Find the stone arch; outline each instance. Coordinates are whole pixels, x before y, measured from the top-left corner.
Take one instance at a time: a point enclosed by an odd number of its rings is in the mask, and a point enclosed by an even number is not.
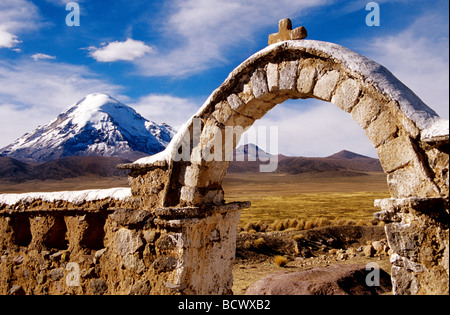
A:
[[[278,104],[290,99],[314,98],[330,102],[349,113],[362,129],[376,150],[387,177],[389,189],[393,198],[422,197],[448,197],[448,165],[437,165],[438,156],[446,154],[442,148],[443,143],[448,145],[448,129],[442,127],[449,123],[444,121],[384,67],[354,52],[336,44],[310,40],[286,41],[268,47],[252,56],[235,69],[218,89],[214,91],[201,108],[182,128],[165,151],[154,156],[136,161],[128,168],[135,169],[166,168],[163,187],[148,205],[155,206],[195,206],[207,204],[223,204],[224,197],[221,185],[229,163],[230,146],[234,149],[239,139],[226,137],[226,127],[249,127]],[[205,153],[211,153],[212,160],[204,159]],[[136,195],[147,195],[140,190]]]
[[[239,126],[243,128],[250,126],[278,104],[290,99],[314,98],[333,103],[346,112],[359,124],[375,148],[386,175],[391,198],[374,201],[381,211],[373,216],[385,222],[385,231],[391,251],[393,294],[448,294],[449,256],[449,122],[442,119],[383,66],[339,45],[311,40],[291,40],[271,45],[247,59],[231,73],[222,85],[213,92],[196,114],[187,121],[163,152],[120,167],[130,169],[131,194],[139,208],[153,212],[156,217],[155,223],[171,231],[175,229],[183,240],[180,244],[181,258],[174,288],[183,288],[184,294],[221,294],[231,292],[232,268],[240,209],[250,206],[247,202],[226,204],[221,184],[229,164],[228,158],[239,141],[238,137],[227,136],[227,128]]]

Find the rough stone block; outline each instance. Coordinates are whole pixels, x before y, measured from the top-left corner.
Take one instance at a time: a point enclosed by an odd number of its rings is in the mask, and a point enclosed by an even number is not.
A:
[[[229,104],[233,110],[238,111],[239,109],[244,103],[240,98],[239,96],[235,94],[232,94],[227,97],[227,100]]]
[[[297,61],[287,61],[289,62],[284,62],[281,64],[280,75],[280,90],[295,90],[295,89],[297,85],[297,75],[299,62]]]
[[[232,109],[230,105],[227,101],[223,101],[215,105],[215,110],[212,115],[216,121],[223,125],[228,126],[240,126],[243,128],[250,126],[254,123],[254,119],[242,115]]]
[[[211,190],[199,189],[195,187],[183,186],[181,190],[181,200],[188,205],[196,205],[212,203],[213,204],[221,204],[224,198],[224,194],[222,189],[216,190]]]
[[[238,93],[239,96],[245,104],[255,99],[255,97],[253,93],[253,88],[252,83],[250,80],[249,82],[243,85],[243,89],[242,92]]]
[[[320,78],[318,80],[314,88],[314,93],[313,91],[314,96],[320,99],[327,101],[331,101],[331,98],[338,82],[340,78],[340,74],[337,70],[333,70],[328,72]]]
[[[266,72],[262,69],[256,69],[251,78],[252,87],[255,98],[262,99],[268,99],[273,98],[273,94],[269,94],[269,90],[266,76]]]
[[[377,119],[372,122],[365,131],[366,135],[371,142],[374,146],[376,148],[396,133],[398,129],[397,126],[397,122],[393,116],[390,111],[386,110],[381,113],[377,118]]]
[[[422,197],[439,197],[439,191],[435,183],[427,176],[422,168],[416,163],[398,169],[388,175],[387,178],[388,185],[391,195],[397,198]]]
[[[377,153],[381,164],[385,172],[389,173],[406,165],[412,161],[417,158],[417,154],[409,137],[404,136],[393,139],[382,145],[377,148]]]
[[[226,173],[226,169],[228,164],[227,162],[217,162],[213,165],[217,167],[211,168],[203,167],[196,165],[192,165],[187,167],[183,179],[182,184],[187,186],[194,187],[214,189],[218,189],[221,187],[221,183]]]
[[[266,73],[268,84],[269,93],[270,92],[275,92],[279,91],[279,77],[278,64],[269,63],[267,67]]]
[[[353,108],[356,104],[361,90],[359,84],[353,79],[347,79],[337,87],[336,91],[331,101],[334,104],[345,111],[350,113]]]
[[[298,80],[297,85],[297,89],[300,93],[308,95],[312,95],[314,87],[316,83],[317,71],[315,67],[305,67],[301,69]]]
[[[382,104],[378,100],[374,99],[369,96],[364,96],[356,106],[352,110],[351,114],[354,120],[365,130],[371,122],[376,119],[382,108]]]
[[[118,254],[122,256],[125,256],[129,254],[132,254],[141,248],[144,244],[141,235],[139,231],[130,230],[125,228],[121,228],[115,235],[115,247]]]
[[[406,116],[404,112],[401,110],[400,106],[397,101],[392,101],[387,104],[389,109],[393,114],[396,119],[400,124],[413,139],[418,137],[420,133],[420,131],[412,120]]]

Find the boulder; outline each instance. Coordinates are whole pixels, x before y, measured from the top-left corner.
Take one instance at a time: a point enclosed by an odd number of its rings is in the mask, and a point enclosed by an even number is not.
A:
[[[371,286],[374,275],[377,276],[371,268],[366,269],[366,265],[348,265],[343,264],[315,268],[297,272],[283,272],[270,275],[250,286],[245,295],[377,295],[391,292],[392,288],[390,277],[385,271],[379,269],[379,286]]]

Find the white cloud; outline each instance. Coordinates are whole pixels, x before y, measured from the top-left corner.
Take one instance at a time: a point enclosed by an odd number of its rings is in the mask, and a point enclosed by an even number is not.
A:
[[[0,21],[1,25],[5,27],[8,32],[16,34],[17,32],[26,30],[28,31],[37,29],[40,25],[40,17],[39,10],[31,1],[23,0],[0,0]]]
[[[138,58],[140,58],[149,53],[153,52],[153,48],[146,45],[144,42],[135,40],[129,38],[123,42],[115,41],[110,43],[103,47],[98,48],[94,47],[90,47],[91,52],[90,55],[98,61],[103,62],[126,61],[132,61]]]
[[[308,13],[308,10],[330,2],[332,0],[281,0],[277,1],[269,0],[174,0],[171,4],[166,21],[162,28],[162,32],[167,40],[166,46],[171,48],[158,47],[158,53],[141,59],[136,63],[143,74],[149,76],[176,76],[192,74],[224,62],[228,61],[229,53],[240,45],[246,45],[250,42],[256,43],[255,35],[271,25],[276,32],[279,19],[288,16],[293,19]]]
[[[6,27],[0,25],[0,48],[12,48],[14,47],[22,41],[17,40],[17,36],[6,31]]]
[[[67,108],[88,94],[98,92],[107,93],[121,100],[125,99],[120,96],[121,86],[110,84],[98,77],[85,67],[44,61],[23,60],[13,64],[0,61],[0,147],[6,146],[22,135],[33,130],[39,125],[46,124]]]
[[[449,119],[449,45],[448,28],[443,28],[442,25],[448,25],[448,16],[446,22],[443,17],[435,14],[425,14],[403,31],[397,34],[385,37],[378,37],[369,42],[369,46],[365,41],[363,50],[367,52],[368,57],[372,58],[387,68],[398,78],[421,98],[427,105],[433,109],[443,118]]]
[[[201,105],[194,100],[187,99],[165,94],[150,94],[140,98],[136,103],[128,104],[144,117],[150,120],[160,123],[164,122],[177,129],[188,120],[191,116],[197,112]]]
[[[33,55],[32,54],[31,58],[36,61],[41,60],[53,60],[57,58],[54,56],[49,55],[41,53],[38,53]]]
[[[21,49],[15,47],[21,43],[18,33],[25,31],[35,30],[41,26],[40,19],[39,10],[32,2],[24,0],[0,0],[0,48],[8,48],[21,53]]]

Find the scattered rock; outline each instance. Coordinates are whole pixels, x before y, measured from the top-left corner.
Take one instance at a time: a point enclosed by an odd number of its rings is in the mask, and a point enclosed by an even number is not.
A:
[[[178,261],[177,259],[171,256],[160,256],[154,261],[152,265],[156,272],[168,272],[172,271],[176,268]]]
[[[64,277],[64,269],[62,268],[58,268],[50,271],[49,275],[52,280],[57,281]]]
[[[363,247],[363,252],[366,257],[373,257],[375,255],[376,251],[372,245],[367,245]]]
[[[104,294],[107,290],[108,289],[106,281],[102,279],[92,279],[89,284],[90,292],[93,295],[100,295]]]

